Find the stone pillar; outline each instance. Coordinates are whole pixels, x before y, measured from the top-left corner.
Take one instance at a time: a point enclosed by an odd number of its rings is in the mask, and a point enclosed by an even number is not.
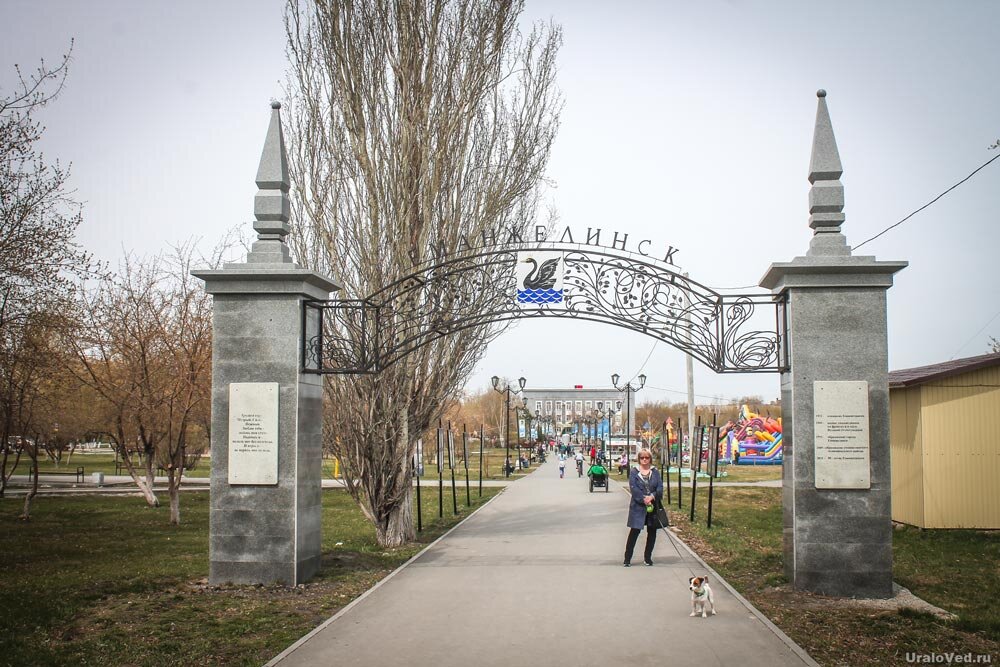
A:
[[[878,261],[872,256],[853,256],[842,232],[844,195],[840,179],[842,169],[823,90],[820,91],[810,167],[810,227],[815,231],[808,252],[790,262],[772,264],[760,285],[788,298],[789,371],[781,375],[785,463],[783,473],[783,545],[786,576],[796,588],[834,596],[884,598],[892,595],[892,552],[889,406],[887,370],[886,290],[892,286],[893,276],[908,263]],[[817,442],[822,444],[823,472],[865,468],[854,453],[854,466],[830,456],[825,443],[834,441],[821,413],[817,440],[816,395],[832,386],[813,384],[826,381],[867,382],[869,480],[862,474],[831,484],[824,473],[818,483],[816,471]],[[852,385],[855,390],[864,392],[864,385]],[[862,427],[851,437],[862,437]]]
[[[289,231],[288,173],[279,114],[280,105],[275,102],[256,180],[259,190],[255,200],[255,230],[259,235],[244,263],[226,264],[222,270],[197,271],[192,274],[204,280],[206,291],[213,295],[213,356],[210,530],[210,583],[297,584],[314,576],[320,565],[322,376],[302,373],[303,299],[326,299],[337,286],[325,276],[301,268],[292,261],[284,240]],[[230,411],[230,396],[259,403],[241,408],[238,402]]]

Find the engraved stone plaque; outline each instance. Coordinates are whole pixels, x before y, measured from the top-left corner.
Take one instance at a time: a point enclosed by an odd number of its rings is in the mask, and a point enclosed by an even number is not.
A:
[[[229,455],[228,480],[230,484],[251,485],[273,485],[278,483],[278,383],[230,383],[229,388]]]
[[[815,488],[820,489],[870,489],[870,453],[868,383],[864,381],[814,381],[814,424]]]

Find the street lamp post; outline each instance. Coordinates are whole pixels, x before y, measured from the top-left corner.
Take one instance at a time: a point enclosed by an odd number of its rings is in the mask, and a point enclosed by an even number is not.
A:
[[[518,394],[524,389],[526,382],[525,377],[520,377],[518,381],[519,385],[519,389],[512,389],[509,383],[505,383],[504,387],[500,389],[500,378],[494,375],[491,379],[494,390],[505,395],[504,435],[505,449],[504,473],[506,478],[510,476],[509,456],[509,423],[510,401],[511,393]]]
[[[613,408],[613,403],[609,402],[607,408],[604,408],[603,402],[598,402],[598,407],[594,412],[599,423],[608,418],[608,426],[607,437],[605,441],[601,443],[601,450],[607,448],[610,454],[610,438],[612,433],[614,417],[617,411]],[[598,433],[598,440],[600,440]]]
[[[517,427],[518,445],[518,455],[519,461],[523,458],[522,449],[522,440],[520,426],[520,421],[523,417],[525,421],[525,437],[528,437],[529,430],[528,429],[531,418],[531,412],[525,405],[515,406],[515,414],[518,421]]]
[[[620,378],[619,374],[615,373],[611,377],[614,388],[626,394],[626,453],[631,456],[630,446],[631,426],[631,409],[630,398],[632,393],[635,393],[642,389],[646,380],[645,374],[640,374],[638,377],[639,382],[638,386],[633,386],[630,381],[620,388],[619,383]]]

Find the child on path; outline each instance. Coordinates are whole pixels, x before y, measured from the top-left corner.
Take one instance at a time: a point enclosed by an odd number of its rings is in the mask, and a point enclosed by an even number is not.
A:
[[[566,464],[566,458],[565,454],[560,454],[559,459],[559,474],[560,478],[564,477],[565,468]]]

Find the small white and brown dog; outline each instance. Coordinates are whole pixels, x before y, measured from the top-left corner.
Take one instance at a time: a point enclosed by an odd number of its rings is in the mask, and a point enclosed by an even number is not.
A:
[[[716,615],[712,591],[708,583],[708,575],[700,577],[693,577],[689,578],[689,588],[691,591],[692,611],[690,617],[700,616],[706,619],[706,605],[708,606],[712,615]]]

